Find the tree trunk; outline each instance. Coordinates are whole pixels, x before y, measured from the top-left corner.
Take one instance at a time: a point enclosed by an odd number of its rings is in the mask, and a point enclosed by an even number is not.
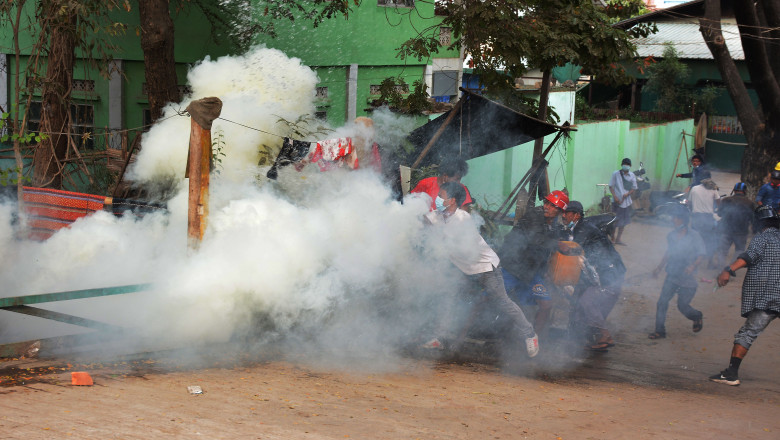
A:
[[[141,46],[143,51],[146,83],[152,122],[158,119],[162,116],[162,107],[171,102],[177,102],[181,101],[175,67],[174,50],[174,28],[169,9],[169,0],[139,0],[139,11],[141,27]]]
[[[75,57],[74,53],[76,40],[74,29],[76,21],[76,14],[71,12],[67,17],[53,18],[50,30],[50,47],[47,59],[46,77],[43,84],[40,131],[47,134],[34,151],[33,164],[33,185],[40,187],[62,188],[61,160],[65,158],[68,150],[70,123],[69,107]],[[53,12],[52,17],[57,16]]]
[[[749,97],[747,89],[727,48],[721,30],[721,19],[720,0],[704,0],[705,11],[704,17],[700,19],[700,31],[714,58],[728,92],[733,102],[748,143],[743,155],[741,179],[753,189],[758,188],[763,182],[769,171],[780,158],[780,154],[775,146],[778,139],[778,131],[774,121],[778,112],[778,108],[766,108],[761,111],[755,108]],[[761,86],[761,81],[774,82],[774,72],[758,72],[757,69],[767,69],[766,53],[751,43],[743,44],[746,61],[756,60],[757,64],[749,68],[751,79],[757,88]],[[761,102],[772,107],[776,102],[776,91],[774,87],[767,84],[770,89]],[[748,14],[744,12],[736,15],[743,19],[748,18]]]

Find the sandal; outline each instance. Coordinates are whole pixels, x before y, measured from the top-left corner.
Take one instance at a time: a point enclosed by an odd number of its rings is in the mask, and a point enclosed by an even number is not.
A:
[[[652,334],[651,332],[648,336],[649,339],[661,339],[666,338],[666,333],[654,332]]]
[[[692,332],[696,333],[700,332],[703,328],[703,316],[698,319],[693,321]]]
[[[602,352],[606,352],[609,347],[610,346],[606,343],[595,343],[597,344],[590,345],[586,345],[585,348],[592,351]]]
[[[615,346],[615,342],[611,338],[606,340],[601,340],[597,342],[597,345],[606,345],[606,348],[614,347]]]

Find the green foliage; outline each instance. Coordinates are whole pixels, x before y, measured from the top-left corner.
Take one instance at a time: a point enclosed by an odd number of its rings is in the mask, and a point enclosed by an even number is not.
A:
[[[277,120],[277,124],[279,124],[283,127],[280,132],[286,137],[297,139],[311,139],[326,135],[334,131],[322,123],[323,122],[312,115],[306,114],[299,116],[295,121],[290,121],[282,117]],[[278,145],[273,145],[261,144],[258,150],[259,158],[258,165],[269,165],[273,163],[279,151]]]
[[[275,38],[277,34],[275,23],[280,20],[295,21],[296,17],[312,21],[315,28],[325,20],[340,16],[346,19],[352,11],[352,5],[359,6],[362,0],[311,0],[307,1],[293,0],[227,0],[211,6],[211,3],[206,0],[193,0],[202,4],[203,11],[216,10],[222,17],[231,17],[226,21],[227,29],[232,29],[233,38],[237,38],[243,42],[245,48],[258,33],[267,35]],[[234,11],[225,15],[225,11]],[[257,19],[257,15],[263,18]]]
[[[219,126],[215,131],[212,141],[212,159],[210,165],[210,171],[214,171],[217,175],[221,174],[222,168],[222,162],[226,155],[224,151],[226,144],[224,138],[224,132]]]
[[[408,85],[401,76],[385,78],[380,84],[380,97],[372,102],[373,107],[387,106],[394,111],[405,114],[421,114],[432,109],[432,105],[428,98],[427,89],[427,85],[421,80],[417,80],[413,82],[413,91],[408,94]]]
[[[20,182],[18,176],[20,175],[22,170],[17,167],[10,169],[4,169],[0,170],[0,186],[16,185]],[[32,179],[28,176],[21,176],[22,182],[30,183]]]
[[[647,68],[648,79],[644,89],[648,92],[657,94],[656,108],[658,111],[674,113],[681,113],[686,105],[687,95],[683,84],[689,74],[689,69],[684,63],[680,62],[675,48],[668,42],[663,53],[663,59]]]
[[[492,93],[513,88],[513,78],[519,77],[529,68],[550,69],[570,62],[583,67],[583,74],[596,75],[602,83],[628,83],[630,78],[618,61],[636,56],[636,49],[630,38],[648,35],[656,29],[654,25],[640,24],[626,30],[610,26],[615,20],[629,17],[639,12],[642,6],[640,1],[628,0],[613,2],[606,8],[596,7],[591,0],[506,0],[499,2],[487,2],[480,0],[463,0],[438,5],[446,13],[441,25],[430,27],[399,47],[399,55],[403,58],[412,56],[423,57],[433,53],[438,46],[438,26],[451,27],[456,38],[455,44],[464,44],[472,58],[474,70],[485,87]]]
[[[643,90],[657,95],[657,100],[655,106],[656,110],[660,112],[687,114],[706,112],[710,114],[714,114],[714,102],[720,94],[721,89],[710,85],[703,88],[695,88],[685,84],[690,71],[686,64],[680,62],[676,49],[668,42],[663,53],[663,59],[651,65],[647,69],[648,80]]]

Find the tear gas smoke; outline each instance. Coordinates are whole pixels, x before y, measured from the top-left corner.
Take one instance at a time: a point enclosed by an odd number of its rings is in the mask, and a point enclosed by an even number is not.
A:
[[[437,251],[437,241],[428,239],[419,217],[428,211],[428,199],[412,197],[403,205],[393,199],[387,184],[372,170],[318,172],[313,165],[298,173],[291,166],[281,170],[277,182],[264,181],[265,169],[257,166],[259,144],[279,146],[279,137],[215,120],[225,135],[225,156],[220,174],[212,177],[208,228],[198,252],[186,251],[187,191],[183,175],[187,153],[190,120],[175,114],[174,107],[186,107],[187,102],[165,109],[166,119],[153,127],[143,139],[141,154],[131,171],[131,179],[148,184],[175,177],[177,193],[168,203],[168,212],[149,215],[139,219],[129,216],[118,218],[103,212],[80,219],[42,243],[14,239],[11,222],[12,207],[0,205],[0,281],[3,296],[11,296],[152,282],[152,291],[115,296],[45,304],[45,308],[133,328],[139,336],[135,350],[151,349],[143,341],[153,340],[156,345],[185,346],[241,339],[249,350],[268,339],[293,341],[298,350],[328,354],[335,360],[348,351],[358,351],[376,367],[390,368],[398,348],[420,336],[436,315],[435,297],[452,287],[448,260],[432,257]],[[188,100],[217,95],[223,100],[223,117],[276,134],[280,131],[279,117],[292,121],[312,111],[316,76],[309,68],[275,50],[257,48],[244,56],[202,61],[187,75],[194,92]],[[81,331],[65,324],[41,324],[42,320],[0,311],[5,327],[0,329],[0,340],[7,342]],[[376,124],[377,135],[400,138],[392,129],[408,123],[384,114]],[[335,136],[356,135],[353,125],[335,131]]]

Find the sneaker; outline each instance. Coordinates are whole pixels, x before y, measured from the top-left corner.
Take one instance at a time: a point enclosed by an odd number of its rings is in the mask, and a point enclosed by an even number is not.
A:
[[[732,373],[727,369],[720,373],[709,377],[709,381],[710,380],[717,383],[721,383],[732,386],[736,386],[740,385],[740,381],[737,375]]]
[[[539,347],[538,336],[539,335],[535,334],[531,337],[525,339],[527,354],[532,358],[536,356],[539,352]]]
[[[443,345],[439,340],[438,338],[433,338],[433,339],[429,341],[422,345],[421,346],[422,348],[427,349],[432,349],[439,350],[443,349]]]

